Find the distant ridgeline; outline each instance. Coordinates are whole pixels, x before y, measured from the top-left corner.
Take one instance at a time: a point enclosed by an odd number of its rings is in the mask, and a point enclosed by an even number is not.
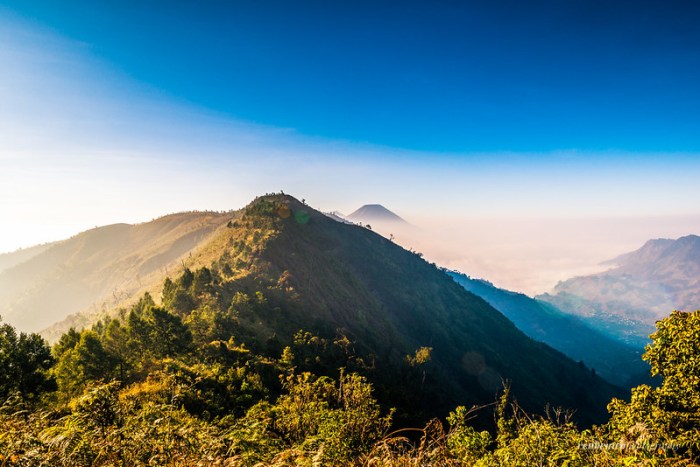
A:
[[[41,333],[54,341],[71,326],[81,327],[91,324],[100,313],[137,300],[144,292],[159,293],[165,276],[182,270],[182,263],[200,246],[206,243],[218,228],[226,224],[232,214],[211,212],[189,212],[165,216],[150,222],[135,225],[117,224],[91,229],[66,240],[0,256],[0,315],[9,323],[25,331],[42,331],[51,326],[51,330]],[[59,323],[72,314],[68,322]]]
[[[688,458],[696,454],[697,392],[677,376],[699,371],[690,364],[700,347],[686,331],[700,318],[675,313],[660,334],[660,344],[645,356],[671,383],[656,389],[640,386],[631,405],[612,398],[623,394],[587,367],[526,336],[488,302],[465,290],[443,271],[367,228],[338,222],[283,194],[257,198],[241,212],[226,214],[207,241],[192,254],[182,272],[163,282],[160,304],[146,293],[137,303],[97,322],[90,330],[65,332],[50,352],[38,335],[17,334],[10,325],[0,327],[0,462],[57,465],[192,465],[203,462],[236,465],[417,465],[471,465],[480,458],[484,465],[542,465],[553,458],[576,465],[593,465],[605,458],[631,463],[627,450],[610,453],[584,447],[589,443],[623,440],[663,443],[639,456]],[[611,422],[591,432],[579,432],[566,416],[547,407],[575,409],[574,418],[584,425],[607,420],[605,405],[613,399]],[[389,430],[428,422],[425,429],[398,433],[416,433],[415,441]],[[683,356],[667,366],[669,335],[684,345],[672,347]],[[657,401],[669,401],[685,415],[676,417]],[[447,416],[447,426],[429,419]],[[523,413],[546,413],[545,418]]]
[[[552,294],[540,295],[538,299],[549,303],[568,313],[575,314],[592,326],[608,335],[641,348],[649,342],[648,335],[655,330],[655,322],[666,317],[670,309],[690,311],[700,308],[700,237],[692,234],[675,240],[667,239],[650,240],[638,250],[618,257],[607,262],[613,269],[593,275],[573,278],[558,284]]]
[[[472,278],[455,271],[446,271],[453,279],[467,290],[484,299],[495,308],[500,311],[528,336],[538,341],[546,343],[576,361],[581,361],[587,366],[594,369],[605,379],[623,387],[632,387],[649,380],[649,367],[641,358],[642,351],[637,348],[612,337],[596,329],[581,318],[563,312],[547,302],[531,298],[523,294],[500,289],[486,281]]]

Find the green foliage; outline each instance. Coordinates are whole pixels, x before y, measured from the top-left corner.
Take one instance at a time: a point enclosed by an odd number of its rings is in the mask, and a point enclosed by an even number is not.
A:
[[[190,269],[186,269],[176,284],[168,278],[165,280],[162,293],[162,303],[164,307],[180,315],[188,313],[195,308],[195,300],[191,293],[191,287],[194,281],[194,275]]]
[[[131,368],[130,361],[132,357],[129,352],[129,330],[121,320],[115,319],[107,323],[102,339],[104,349],[108,353],[115,363],[116,369],[115,377],[121,381],[126,381]]]
[[[675,457],[680,451],[696,457],[700,454],[700,362],[700,311],[689,313],[674,311],[669,317],[657,323],[657,331],[651,336],[653,343],[647,346],[643,358],[651,364],[651,374],[663,377],[661,385],[655,389],[645,384],[633,389],[630,403],[615,399],[609,406],[612,416],[609,424],[611,435],[621,443],[632,458]]]
[[[581,451],[582,439],[581,434],[569,420],[570,416],[564,416],[558,412],[549,418],[529,416],[515,404],[512,407],[512,415],[506,415],[501,409],[499,416],[508,418],[499,420],[499,429],[496,449],[482,457],[475,465],[492,466],[510,465],[517,466],[578,466],[583,467],[591,465],[590,460],[585,458],[586,453]]]
[[[439,420],[433,420],[422,429],[399,429],[389,434],[394,412],[383,410],[373,396],[373,387],[363,376],[340,369],[336,379],[307,372],[294,373],[294,368],[329,352],[337,356],[352,345],[345,335],[330,341],[303,330],[295,333],[292,345],[284,347],[274,359],[236,343],[235,338],[208,342],[204,339],[164,350],[152,328],[169,329],[177,316],[155,306],[146,299],[121,320],[106,321],[93,330],[68,332],[52,349],[58,360],[52,371],[58,376],[61,397],[57,403],[16,392],[0,403],[0,465],[104,466],[127,465],[335,466],[352,465],[396,467],[429,465],[494,467],[507,466],[592,466],[645,465],[654,466],[693,465],[697,462],[698,386],[693,384],[700,347],[698,340],[700,313],[674,313],[660,324],[644,357],[664,379],[660,388],[636,387],[629,402],[612,401],[610,423],[580,432],[564,411],[548,410],[546,416],[529,415],[511,400],[508,384],[493,406],[496,419],[496,433],[476,428],[479,413],[492,409],[458,407],[447,416],[448,431]],[[135,363],[150,361],[145,377],[125,364],[131,382],[111,380],[119,373],[118,361]],[[131,353],[130,341],[143,335],[148,357]],[[430,352],[420,349],[409,359],[419,368],[429,362]],[[3,347],[21,340],[11,327],[3,327]],[[260,303],[260,299],[239,298],[236,305]],[[198,318],[205,322],[215,319],[205,312]],[[186,318],[180,324],[187,328],[196,322]],[[45,343],[41,355],[49,354]]]
[[[372,396],[372,387],[359,375],[341,373],[338,383],[327,377],[318,378],[308,373],[288,376],[285,380],[285,392],[274,405],[260,404],[254,406],[229,436],[235,438],[234,451],[250,461],[265,461],[280,465],[344,465],[352,463],[357,456],[369,452],[375,443],[386,433],[391,422],[391,413],[382,416],[379,406]],[[262,456],[250,456],[251,449],[255,452],[267,454]]]
[[[63,348],[62,343],[57,352],[62,350],[54,371],[59,389],[66,399],[81,393],[87,383],[95,381],[108,381],[113,378],[116,365],[115,359],[105,350],[97,333],[88,330],[80,333],[80,338],[75,344],[73,348]]]
[[[468,423],[474,418],[475,407],[470,411],[463,406],[459,406],[452,412],[448,415],[447,419],[450,429],[447,439],[447,445],[450,455],[466,465],[472,465],[478,460],[486,455],[493,442],[489,431],[478,431]]]
[[[213,341],[222,340],[226,340],[237,332],[238,325],[237,311],[231,308],[227,310],[220,310],[208,305],[204,305],[203,307],[197,308],[187,315],[184,321],[192,335],[193,343],[197,346],[203,346]]]
[[[57,343],[53,346],[52,350],[53,354],[56,358],[60,358],[65,352],[72,349],[77,345],[80,340],[80,333],[75,330],[74,328],[70,328],[67,332],[62,335]]]
[[[276,416],[275,425],[293,445],[305,446],[315,446],[324,452],[321,458],[331,463],[347,461],[354,455],[368,451],[376,440],[382,437],[390,425],[391,415],[381,416],[379,406],[372,397],[372,388],[363,378],[355,374],[341,374],[337,384],[329,378],[314,378],[308,373],[288,377],[285,386],[288,392],[279,399],[274,411]]]
[[[150,307],[145,315],[145,321],[149,330],[148,342],[148,346],[156,358],[162,358],[169,357],[187,352],[190,348],[192,338],[190,330],[184,325],[179,317],[159,307]]]
[[[223,447],[214,428],[198,420],[173,404],[151,401],[132,390],[127,397],[122,391],[121,398],[115,383],[91,387],[71,404],[72,409],[70,413],[42,429],[39,434],[40,449],[44,451],[41,457],[49,465],[66,466],[117,465],[166,465],[181,466],[196,465],[200,462],[223,456]],[[140,398],[139,403],[133,403]]]
[[[16,391],[24,398],[32,399],[44,392],[55,389],[55,383],[49,375],[48,371],[54,362],[50,349],[44,339],[37,334],[18,333],[12,326],[0,323],[0,402],[4,401],[9,395]]]

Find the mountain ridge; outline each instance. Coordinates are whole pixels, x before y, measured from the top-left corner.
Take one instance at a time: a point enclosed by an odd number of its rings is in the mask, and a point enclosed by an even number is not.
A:
[[[58,242],[51,242],[47,243],[41,244],[26,248],[22,248],[14,251],[0,254],[0,274],[4,271],[20,264],[30,259],[48,249]]]
[[[604,262],[613,266],[610,270],[588,276],[575,277],[559,283],[551,293],[541,295],[536,298],[553,304],[562,310],[579,316],[608,334],[641,347],[648,342],[648,334],[654,331],[654,323],[675,309],[690,311],[700,307],[700,237],[691,234],[677,239],[655,239],[647,241],[641,248]]]
[[[380,386],[393,387],[396,381],[383,379],[382,374],[395,379],[404,359],[421,348],[431,348],[432,404],[442,410],[461,400],[481,404],[490,404],[504,377],[511,381],[513,391],[524,406],[539,412],[547,402],[568,407],[586,408],[587,421],[604,418],[604,408],[595,401],[607,401],[616,390],[589,370],[547,346],[527,337],[499,312],[482,299],[464,290],[441,270],[420,257],[364,227],[339,223],[286,195],[259,197],[244,209],[243,215],[211,241],[216,247],[201,249],[202,258],[193,257],[193,262],[224,273],[222,281],[231,284],[230,296],[236,290],[251,294],[261,292],[274,312],[264,319],[254,314],[242,322],[251,341],[246,344],[254,347],[297,331],[301,327],[331,338],[339,332],[349,339],[355,349],[376,365]],[[206,252],[222,251],[218,259]]]
[[[581,410],[585,424],[605,418],[604,404],[619,392],[587,369],[544,344],[532,340],[484,300],[464,290],[435,265],[365,227],[340,223],[286,195],[270,195],[257,198],[241,211],[222,213],[195,213],[167,216],[152,223],[133,226],[118,224],[80,234],[50,253],[77,271],[100,272],[110,258],[117,258],[116,267],[107,267],[109,277],[156,269],[153,281],[197,267],[190,282],[203,281],[204,290],[221,282],[219,302],[200,305],[227,308],[239,292],[262,301],[240,317],[241,339],[252,348],[277,348],[302,329],[310,330],[328,339],[346,339],[369,363],[379,388],[396,388],[396,378],[404,378],[406,361],[422,349],[432,348],[425,371],[425,387],[416,397],[431,393],[430,405],[434,414],[460,403],[489,404],[506,378],[523,407],[538,412],[548,403]],[[164,287],[163,303],[184,316],[194,311],[197,303]],[[153,244],[138,253],[133,247],[150,234],[167,236],[169,242]],[[144,288],[132,287],[131,296]],[[76,289],[82,283],[71,282]]]
[[[0,272],[0,313],[7,322],[26,331],[39,331],[53,325],[71,315],[79,315],[78,323],[88,324],[84,317],[104,309],[111,309],[142,291],[161,283],[167,269],[176,270],[183,259],[207,237],[223,224],[227,218],[224,214],[209,212],[192,212],[167,215],[150,222],[132,225],[121,223],[91,229],[52,245],[29,259]]]
[[[576,361],[580,361],[594,369],[607,380],[623,387],[631,387],[647,381],[648,366],[641,358],[641,350],[621,342],[600,332],[576,316],[565,313],[549,303],[536,300],[520,293],[498,288],[486,280],[472,278],[456,271],[448,271],[449,275],[467,290],[483,298],[512,321],[521,330],[530,337],[551,346]]]

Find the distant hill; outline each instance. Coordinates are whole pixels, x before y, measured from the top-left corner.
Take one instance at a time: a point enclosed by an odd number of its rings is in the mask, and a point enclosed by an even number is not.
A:
[[[0,273],[0,315],[5,321],[24,331],[40,331],[73,314],[78,314],[71,323],[80,326],[89,322],[89,316],[103,310],[108,310],[136,296],[141,292],[160,285],[167,274],[179,271],[183,259],[232,216],[208,212],[194,212],[170,215],[147,223],[134,225],[118,224],[92,229],[61,242],[25,250],[31,253],[22,261],[16,261]]]
[[[406,221],[380,204],[368,204],[361,207],[346,217],[347,219],[357,223],[360,222],[365,224],[370,223],[390,223],[408,225]]]
[[[638,250],[625,254],[606,262],[614,267],[608,271],[593,275],[573,278],[558,284],[552,293],[537,297],[548,302],[567,312],[578,315],[605,332],[639,346],[646,344],[648,334],[654,331],[654,323],[675,309],[689,311],[700,308],[700,237],[692,234],[675,240],[661,239],[650,240]]]
[[[19,249],[13,252],[0,254],[0,273],[5,270],[9,269],[30,259],[48,249],[54,245],[54,243],[47,243],[45,244],[39,245],[28,248]]]
[[[531,298],[523,294],[500,289],[486,281],[473,278],[450,270],[449,275],[467,290],[484,299],[495,308],[501,312],[529,337],[549,345],[576,361],[582,361],[589,367],[593,368],[605,379],[623,387],[631,387],[646,381],[649,370],[648,364],[642,361],[640,349],[623,343],[595,329],[579,318],[565,313],[548,303]]]

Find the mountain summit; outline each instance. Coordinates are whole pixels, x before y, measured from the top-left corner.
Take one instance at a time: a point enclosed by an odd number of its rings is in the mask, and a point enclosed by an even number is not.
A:
[[[641,248],[633,252],[622,255],[605,263],[618,266],[620,274],[628,274],[639,275],[650,278],[664,279],[679,275],[679,271],[685,271],[689,276],[700,277],[700,237],[696,235],[687,235],[676,240],[668,239],[655,239],[647,241]]]
[[[346,217],[353,222],[372,223],[385,223],[408,224],[405,220],[380,204],[368,204],[361,207]]]

